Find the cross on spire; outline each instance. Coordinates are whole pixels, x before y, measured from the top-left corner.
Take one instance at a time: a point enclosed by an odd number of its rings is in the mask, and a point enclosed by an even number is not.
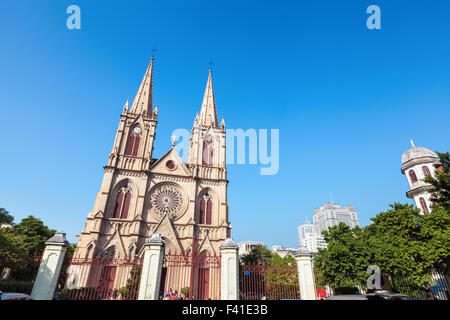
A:
[[[174,135],[172,135],[171,138],[171,143],[172,147],[174,147],[176,142],[177,140],[178,142],[178,137]]]

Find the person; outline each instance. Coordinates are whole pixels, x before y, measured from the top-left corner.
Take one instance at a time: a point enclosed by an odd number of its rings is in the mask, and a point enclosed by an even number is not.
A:
[[[112,291],[112,297],[114,300],[117,299],[118,291],[116,288]]]

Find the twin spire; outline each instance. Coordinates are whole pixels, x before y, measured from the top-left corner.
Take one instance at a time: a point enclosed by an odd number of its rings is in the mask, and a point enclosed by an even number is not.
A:
[[[154,58],[153,55],[145,74],[129,112],[134,113],[142,113],[144,110],[146,114],[152,115],[153,111],[152,97],[153,95],[153,64]],[[203,125],[208,126],[219,127],[212,80],[212,70],[209,68],[209,74],[205,91],[201,108],[200,115],[196,117],[196,121]],[[224,125],[223,118],[220,126]],[[127,106],[128,108],[128,101]]]
[[[152,56],[150,63],[147,69],[138,91],[136,96],[130,109],[130,113],[140,113],[144,111],[148,114],[152,115],[153,109],[152,105],[153,85],[153,65],[154,57]]]
[[[218,127],[218,121],[214,93],[212,79],[212,71],[213,70],[209,69],[209,74],[207,83],[204,95],[200,113],[199,120],[200,123],[207,126],[211,125],[214,127]]]

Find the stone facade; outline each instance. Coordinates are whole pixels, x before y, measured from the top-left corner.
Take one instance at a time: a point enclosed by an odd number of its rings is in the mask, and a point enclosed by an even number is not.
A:
[[[230,236],[231,224],[228,217],[227,188],[228,183],[225,162],[225,129],[224,120],[219,126],[210,69],[200,114],[196,116],[191,132],[189,159],[188,163],[184,163],[173,147],[157,160],[152,157],[158,114],[157,107],[153,108],[152,98],[153,76],[153,58],[152,58],[131,108],[126,104],[121,115],[113,147],[104,170],[103,182],[96,198],[93,209],[88,215],[84,230],[80,235],[75,254],[75,258],[92,258],[104,256],[132,259],[142,256],[145,242],[154,232],[160,234],[165,242],[165,252],[189,253],[193,251],[199,253],[204,251],[212,255],[220,253],[219,246]]]

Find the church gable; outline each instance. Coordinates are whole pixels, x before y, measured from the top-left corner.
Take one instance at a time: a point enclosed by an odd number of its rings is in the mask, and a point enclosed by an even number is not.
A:
[[[172,148],[157,161],[153,165],[150,169],[151,173],[156,173],[170,175],[187,176],[191,176],[191,173],[177,153],[174,148]]]
[[[98,254],[102,255],[108,248],[113,247],[115,248],[115,258],[121,257],[121,258],[125,257],[126,258],[127,257],[127,253],[125,249],[125,246],[119,231],[120,228],[117,228],[114,233],[105,244],[102,251]]]
[[[208,234],[206,234],[205,238],[204,238],[199,247],[197,251],[197,252],[201,254],[204,250],[205,251],[210,255],[216,255],[216,253],[213,246],[212,245]]]
[[[154,229],[152,234],[159,234],[163,237],[166,242],[166,252],[174,252],[183,253],[183,252],[172,224],[167,214],[166,213]]]

